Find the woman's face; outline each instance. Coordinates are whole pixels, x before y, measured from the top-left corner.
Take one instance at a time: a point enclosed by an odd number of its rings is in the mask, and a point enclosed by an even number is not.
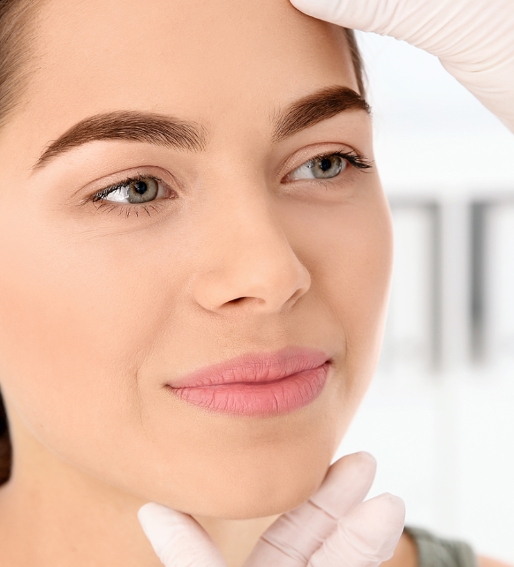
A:
[[[337,157],[317,161],[314,168],[304,165],[317,155],[343,152],[373,160],[370,116],[361,108],[339,108],[313,101],[294,121],[283,119],[294,102],[330,87],[358,88],[342,30],[301,15],[285,0],[238,1],[146,0],[51,0],[42,7],[33,48],[37,58],[25,98],[0,135],[0,378],[18,462],[45,459],[143,500],[153,500],[192,514],[236,519],[271,515],[296,507],[317,489],[372,376],[379,348],[390,273],[391,245],[390,217],[375,168],[362,169]],[[327,381],[319,396],[303,407],[273,415],[241,415],[206,410],[172,395],[167,387],[193,371],[247,353],[271,353],[289,346],[322,349],[332,361]],[[81,120],[97,118],[51,152],[33,169],[45,149]],[[158,133],[147,113],[170,117],[181,122]],[[123,181],[136,178],[128,190]]]

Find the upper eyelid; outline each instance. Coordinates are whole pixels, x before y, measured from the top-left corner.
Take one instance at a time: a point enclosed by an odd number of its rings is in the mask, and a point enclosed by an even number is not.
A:
[[[368,162],[369,161],[364,154],[360,153],[353,149],[349,150],[350,151],[344,150],[336,150],[321,152],[303,162],[300,167],[306,163],[318,159],[335,155],[339,155],[344,158],[354,158]]]
[[[305,161],[297,167],[292,170],[293,171],[302,167],[305,165],[318,159],[339,155],[343,154],[342,157],[344,158],[344,153],[346,152],[332,151],[334,152],[322,153],[318,154],[309,159]]]

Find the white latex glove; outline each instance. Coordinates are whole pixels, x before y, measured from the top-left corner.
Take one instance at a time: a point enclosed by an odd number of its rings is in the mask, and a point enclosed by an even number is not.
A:
[[[514,0],[289,0],[296,8],[309,15],[344,27],[391,36],[423,49],[439,58],[443,66],[462,84],[514,132]]]
[[[147,503],[138,510],[138,519],[155,552],[165,567],[227,567],[221,553],[205,530],[191,516],[155,503]]]
[[[320,488],[309,500],[290,512],[284,514],[263,534],[243,567],[375,567],[392,556],[403,529],[405,510],[403,500],[387,493],[362,503],[372,483],[376,468],[375,459],[367,453],[356,453],[342,458],[331,466]],[[200,525],[189,516],[153,503],[144,505],[137,514],[146,534],[165,567],[226,567],[218,550]]]

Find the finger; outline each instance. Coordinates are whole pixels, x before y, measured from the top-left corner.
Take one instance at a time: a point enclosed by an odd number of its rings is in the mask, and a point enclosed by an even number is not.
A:
[[[320,547],[328,536],[336,527],[337,521],[363,500],[371,487],[376,471],[376,461],[369,453],[361,452],[342,457],[330,467],[320,488],[309,500],[293,510],[283,515],[262,535],[248,559],[244,567],[260,567],[264,565],[272,565],[276,567],[304,567],[316,549]]]
[[[458,11],[459,6],[446,1],[420,0],[413,2],[406,0],[290,0],[293,6],[310,16],[344,27],[369,32],[373,32],[383,35],[390,35],[431,51],[424,43],[433,36],[432,26],[424,24],[438,18],[436,12],[442,13],[441,21],[446,21],[449,10]]]
[[[454,54],[458,54],[458,61],[462,61],[462,53],[474,51],[473,46],[466,45],[467,38],[476,39],[476,33],[480,30],[480,36],[485,33],[483,22],[477,23],[483,12],[483,6],[488,0],[456,2],[452,0],[418,0],[414,2],[407,0],[290,0],[293,6],[310,16],[348,28],[390,36],[406,41],[431,53],[444,60]],[[456,43],[458,38],[465,43]]]
[[[402,534],[405,520],[405,506],[403,500],[391,494],[386,493],[367,501],[354,508],[348,515],[339,521],[336,529],[313,555],[306,567],[376,567],[381,563],[391,558]]]
[[[206,532],[191,516],[155,503],[147,503],[138,510],[138,519],[156,554],[166,567],[227,567],[220,551]]]
[[[292,5],[304,13],[313,17],[345,27],[365,31],[375,31],[381,34],[383,22],[389,22],[393,17],[399,1],[393,0],[290,0]]]
[[[376,473],[377,464],[375,459],[370,453],[362,451],[341,458],[330,467],[322,484],[318,490],[309,500],[315,505],[337,520],[345,515],[365,498],[371,487]]]

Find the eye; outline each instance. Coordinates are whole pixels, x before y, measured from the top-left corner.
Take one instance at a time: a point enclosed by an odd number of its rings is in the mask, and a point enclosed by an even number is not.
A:
[[[359,169],[367,169],[373,167],[365,157],[355,153],[336,152],[330,154],[320,155],[313,158],[303,164],[287,175],[285,181],[291,181],[303,179],[330,179],[336,177],[347,168],[349,164]]]
[[[156,199],[162,186],[162,182],[157,178],[149,176],[138,176],[133,178],[127,179],[115,185],[106,188],[97,193],[93,197],[92,201],[103,201],[130,204],[147,203]]]
[[[289,180],[308,179],[327,179],[335,177],[341,173],[346,168],[347,162],[342,159],[338,154],[327,156],[323,156],[312,159],[300,166],[288,175]]]

